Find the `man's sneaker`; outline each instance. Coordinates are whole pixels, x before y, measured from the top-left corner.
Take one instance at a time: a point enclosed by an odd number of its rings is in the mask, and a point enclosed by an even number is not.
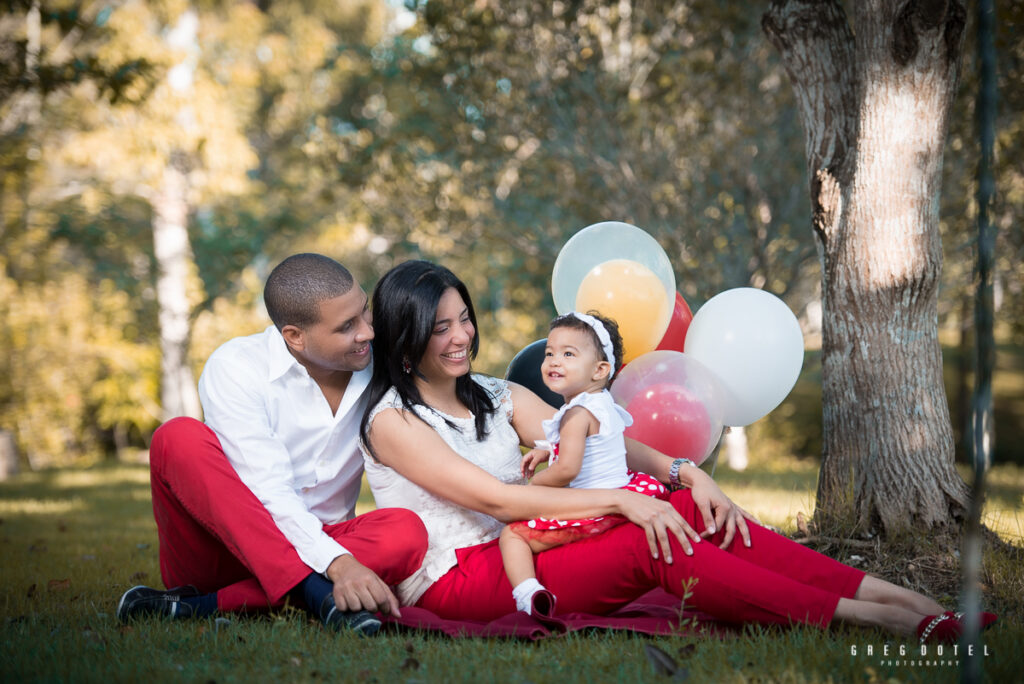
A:
[[[369,637],[375,635],[379,630],[382,624],[380,620],[373,614],[366,610],[350,611],[338,611],[332,595],[327,595],[321,604],[319,616],[324,625],[336,631],[350,630],[362,636]]]
[[[132,618],[154,615],[171,618],[180,618],[191,617],[193,610],[191,606],[181,601],[182,597],[192,597],[201,595],[196,587],[189,585],[166,590],[159,590],[140,585],[132,588],[125,592],[118,603],[116,615],[120,621],[125,622]]]

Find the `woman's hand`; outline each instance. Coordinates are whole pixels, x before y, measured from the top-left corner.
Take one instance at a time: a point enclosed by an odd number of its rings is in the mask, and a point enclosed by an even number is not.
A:
[[[675,535],[687,556],[693,553],[691,542],[700,542],[701,538],[670,503],[642,494],[625,490],[612,490],[620,496],[619,509],[620,514],[644,529],[652,556],[656,560],[659,556],[659,547],[664,553],[665,562],[671,564],[673,560],[669,538],[669,534]]]
[[[730,500],[709,475],[697,468],[691,468],[686,471],[690,479],[691,494],[704,520],[705,530],[701,535],[709,537],[724,528],[725,532],[720,548],[725,549],[731,544],[738,530],[746,548],[751,546],[750,534],[746,521],[760,522]]]

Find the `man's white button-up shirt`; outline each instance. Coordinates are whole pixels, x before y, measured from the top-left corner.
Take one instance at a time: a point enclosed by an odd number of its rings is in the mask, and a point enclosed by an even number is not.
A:
[[[318,572],[324,572],[334,558],[348,552],[322,530],[323,525],[353,518],[361,484],[362,460],[358,447],[360,421],[365,407],[367,386],[373,369],[354,372],[336,413],[332,413],[324,393],[300,363],[289,352],[281,333],[271,325],[264,332],[227,341],[210,356],[200,377],[199,390],[206,423],[217,434],[225,454],[239,476],[265,506],[288,541],[292,543],[302,561]]]

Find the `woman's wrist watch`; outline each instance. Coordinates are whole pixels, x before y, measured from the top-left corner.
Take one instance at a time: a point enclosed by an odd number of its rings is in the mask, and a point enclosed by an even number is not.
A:
[[[694,467],[697,467],[695,463],[691,460],[686,458],[678,458],[672,461],[669,471],[669,484],[671,489],[678,489],[683,487],[679,480],[679,472],[680,468],[684,463]]]

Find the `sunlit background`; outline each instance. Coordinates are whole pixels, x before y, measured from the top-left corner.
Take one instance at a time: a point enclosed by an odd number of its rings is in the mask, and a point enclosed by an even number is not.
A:
[[[262,280],[280,259],[296,251],[322,251],[348,264],[368,292],[386,269],[410,257],[446,263],[467,282],[479,312],[483,345],[475,368],[501,376],[513,354],[540,337],[554,311],[550,290],[551,268],[562,244],[580,228],[603,219],[628,220],[656,237],[671,258],[679,290],[693,309],[727,287],[754,286],[780,295],[800,318],[808,348],[802,378],[786,403],[747,430],[750,462],[799,464],[813,475],[820,448],[819,273],[811,231],[803,143],[790,86],[753,13],[740,3],[470,2],[407,0],[116,1],[26,0],[0,10],[0,166],[0,430],[25,471],[143,457],[153,429],[170,413],[166,360],[181,352],[180,405],[187,408],[205,358],[223,341],[268,325],[261,299]],[[998,360],[995,380],[996,462],[1024,464],[1024,296],[1021,277],[1024,146],[1021,81],[1023,8],[1016,5],[1001,9],[997,39],[1001,89],[996,153],[998,188],[993,219],[998,232],[996,288]],[[946,152],[942,206],[945,264],[939,306],[952,420],[959,433],[972,376],[973,175],[978,158],[971,115],[975,80],[970,43]]]

